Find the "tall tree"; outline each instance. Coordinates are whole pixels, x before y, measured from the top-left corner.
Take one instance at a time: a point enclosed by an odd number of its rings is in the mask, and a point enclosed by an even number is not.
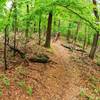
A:
[[[51,39],[51,35],[52,23],[52,15],[53,17],[52,11],[50,11],[48,17],[48,24],[46,36],[45,47],[49,48],[50,46]]]
[[[83,46],[83,50],[85,50],[87,37],[87,27],[85,27],[85,31],[84,38]]]
[[[14,49],[16,48],[16,40],[17,28],[17,0],[14,0],[14,5],[13,3],[14,9]],[[15,49],[14,51],[14,57],[16,52],[15,51]]]
[[[4,30],[5,30],[5,35],[4,48],[4,58],[5,70],[7,70],[7,32],[8,26],[7,24]]]
[[[41,43],[41,15],[40,13],[39,20],[39,46]]]
[[[58,32],[60,30],[61,22],[59,18],[58,23]]]
[[[77,37],[79,32],[80,24],[79,20],[77,23],[77,27],[75,36],[74,41],[75,43],[77,41]]]
[[[25,34],[26,42],[25,40],[26,44],[25,42],[25,48],[26,50],[26,46],[28,39],[29,27],[29,4],[27,2],[26,7],[27,18],[26,21],[26,29]]]
[[[99,36],[99,31],[97,31],[95,35],[94,33],[94,36],[91,50],[89,56],[91,59],[94,59],[95,54],[98,42]],[[97,6],[97,1],[95,0],[91,0],[93,1],[94,9],[93,7],[94,14],[96,18],[96,23],[100,22],[99,21],[99,16]],[[98,24],[97,25],[98,27]]]
[[[36,22],[34,20],[34,34],[36,31]]]
[[[66,38],[68,41],[69,43],[71,32],[71,28],[70,30],[71,24],[71,22],[69,22],[68,26],[67,37]]]

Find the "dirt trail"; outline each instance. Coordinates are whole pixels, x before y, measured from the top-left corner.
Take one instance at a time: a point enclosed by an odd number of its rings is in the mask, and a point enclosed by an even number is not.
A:
[[[60,41],[59,40],[56,44],[55,42],[52,46],[55,54],[58,58],[60,60],[58,62],[60,66],[61,64],[61,68],[64,69],[65,76],[62,77],[66,77],[66,78],[65,82],[67,79],[68,84],[65,84],[66,86],[62,100],[78,100],[77,97],[78,96],[80,92],[80,88],[82,87],[78,86],[77,87],[79,80],[80,82],[80,75],[81,73],[77,66],[73,65],[73,64],[70,60],[71,53],[66,49],[65,48],[61,46]]]

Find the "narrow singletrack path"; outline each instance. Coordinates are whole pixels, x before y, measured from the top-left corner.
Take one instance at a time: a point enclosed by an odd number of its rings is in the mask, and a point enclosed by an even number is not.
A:
[[[72,63],[70,58],[71,54],[68,50],[61,46],[60,41],[55,42],[57,43],[52,44],[53,49],[55,54],[58,58],[58,62],[62,69],[64,69],[65,76],[61,76],[66,78],[65,82],[66,81],[69,83],[64,85],[66,86],[62,100],[78,100],[77,97],[78,96],[80,92],[80,88],[82,87],[78,86],[79,83],[77,82],[80,82],[80,73],[81,75],[80,68],[79,70],[77,66],[73,64],[73,61]]]

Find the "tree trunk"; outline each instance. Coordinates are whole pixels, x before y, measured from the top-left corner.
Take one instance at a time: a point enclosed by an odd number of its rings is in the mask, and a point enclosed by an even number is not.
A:
[[[95,54],[98,42],[99,36],[99,32],[95,34],[94,35],[93,42],[91,50],[89,56],[91,59],[94,59]]]
[[[26,49],[27,47],[26,46],[28,41],[29,33],[29,4],[26,4],[26,16],[27,14],[26,24],[25,37],[25,46],[24,44],[25,47],[24,48],[26,53]]]
[[[8,26],[6,26],[5,29],[5,35],[4,48],[4,60],[5,70],[7,70],[7,30]]]
[[[14,2],[14,48],[16,48],[16,39],[17,27],[17,4],[16,0]],[[15,55],[15,50],[14,52],[14,57]]]
[[[48,20],[48,24],[46,37],[45,47],[49,48],[50,46],[51,39],[51,35],[52,23],[52,12],[53,11],[49,12]]]
[[[60,31],[60,28],[61,22],[59,18],[58,25],[58,31]]]
[[[67,38],[66,38],[68,41],[69,43],[71,32],[70,28],[71,24],[70,22],[68,26]]]
[[[85,50],[87,37],[87,27],[85,27],[85,33],[83,46],[83,50]]]
[[[56,31],[56,18],[54,16],[53,27],[53,33],[57,32]],[[55,34],[54,33],[54,35],[55,35]]]
[[[98,30],[96,34],[94,34],[94,36],[92,45],[89,56],[91,59],[94,59],[95,54],[97,47],[99,36],[99,32]],[[96,0],[92,0],[94,5],[95,5],[93,9],[95,17],[96,17],[96,22],[99,22],[99,16],[97,8],[97,4]],[[98,27],[98,24],[97,25]]]
[[[36,22],[34,22],[34,34],[36,31]]]
[[[27,17],[26,23],[26,28],[25,37],[26,39],[25,48],[26,50],[26,46],[28,39],[29,27],[29,17],[28,19]],[[27,15],[28,18],[29,13],[29,5],[27,3],[26,8]]]
[[[77,37],[79,32],[80,24],[80,22],[77,22],[77,27],[75,36],[74,41],[75,43],[77,41]]]
[[[41,16],[39,16],[39,46],[41,43]]]

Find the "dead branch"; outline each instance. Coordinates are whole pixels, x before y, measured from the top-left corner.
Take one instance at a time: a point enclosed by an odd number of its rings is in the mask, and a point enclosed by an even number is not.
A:
[[[25,53],[18,49],[19,48],[14,48],[14,47],[8,44],[7,44],[9,48],[13,51],[14,51],[19,54],[20,54],[21,58],[25,58]]]
[[[60,45],[62,46],[71,50],[71,51],[74,50],[86,53],[87,52],[82,49],[78,49],[71,47],[67,46],[63,44]]]

